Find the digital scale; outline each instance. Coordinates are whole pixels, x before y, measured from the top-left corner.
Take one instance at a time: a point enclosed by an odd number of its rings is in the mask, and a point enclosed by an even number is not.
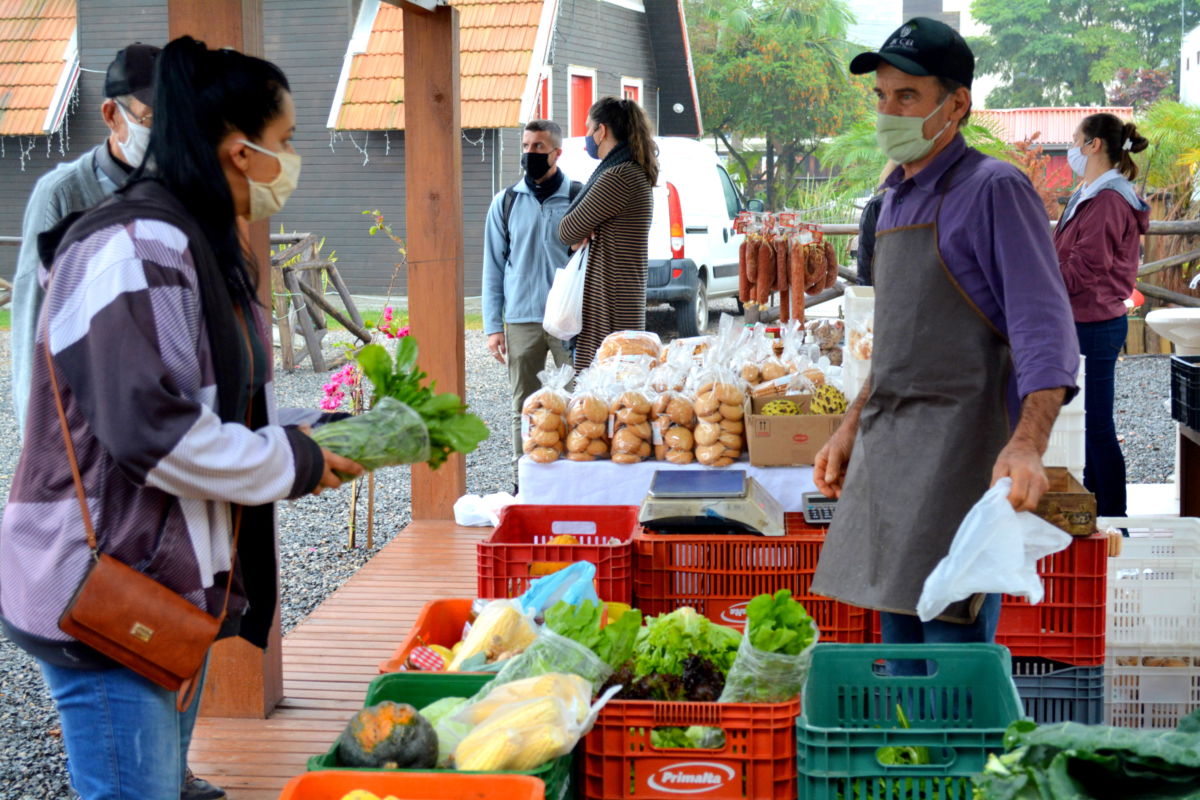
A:
[[[755,534],[769,536],[783,536],[785,532],[783,507],[766,489],[743,470],[661,470],[654,473],[648,496],[643,502],[638,521],[647,529],[657,533]]]

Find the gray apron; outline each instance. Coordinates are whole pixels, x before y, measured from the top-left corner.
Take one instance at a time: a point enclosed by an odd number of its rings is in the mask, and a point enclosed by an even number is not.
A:
[[[1008,342],[970,300],[944,264],[938,248],[937,220],[941,209],[941,199],[933,223],[895,228],[878,233],[873,266],[876,296],[870,394],[862,414],[843,491],[818,564],[811,591],[852,605],[913,615],[926,578],[945,555],[963,518],[989,487],[995,461],[1010,437],[1006,393],[1011,361]],[[984,598],[981,594],[949,606],[938,619],[961,623],[972,623]],[[943,181],[953,179],[954,167]]]

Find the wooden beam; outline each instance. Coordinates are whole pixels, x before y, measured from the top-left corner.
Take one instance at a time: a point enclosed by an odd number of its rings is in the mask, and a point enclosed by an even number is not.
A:
[[[266,651],[261,651],[240,639],[224,640],[213,647],[206,687],[201,702],[201,714],[253,718],[264,718],[282,699],[282,666],[280,625],[277,611]],[[230,47],[255,56],[263,55],[262,0],[167,0],[168,39],[189,35],[211,48]],[[265,308],[271,308],[271,273],[269,220],[240,226],[239,233],[251,257],[249,262],[257,267],[258,297]],[[266,344],[272,342],[270,329],[263,332]]]
[[[1196,249],[1185,253],[1171,256],[1155,261],[1145,263],[1138,268],[1137,277],[1143,277],[1157,272],[1167,268],[1183,264],[1195,260],[1200,259],[1200,249]]]
[[[1135,285],[1145,296],[1187,307],[1200,307],[1200,297],[1183,294],[1165,289],[1161,287],[1139,281]]]
[[[420,365],[437,384],[438,390],[465,396],[463,248],[460,127],[460,102],[458,10],[445,5],[425,14],[404,5],[404,84],[406,168],[406,234],[408,242],[408,302],[410,327],[420,344]],[[454,501],[465,492],[465,460],[456,453],[435,474],[424,464],[412,468],[412,520],[452,520]]]

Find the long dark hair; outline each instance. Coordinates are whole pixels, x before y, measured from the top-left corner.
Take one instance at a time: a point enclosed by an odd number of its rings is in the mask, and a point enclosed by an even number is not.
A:
[[[1130,180],[1134,180],[1138,173],[1138,168],[1130,155],[1145,150],[1149,143],[1147,139],[1140,135],[1132,122],[1126,123],[1111,113],[1097,113],[1087,117],[1082,121],[1080,129],[1086,140],[1098,138],[1104,143],[1106,155],[1116,168]],[[1129,147],[1124,146],[1129,141]]]
[[[270,62],[229,49],[213,50],[187,35],[168,43],[156,60],[152,129],[143,174],[160,179],[195,219],[212,248],[233,299],[253,302],[255,279],[247,267],[236,224],[233,197],[217,154],[217,146],[231,130],[239,130],[252,140],[260,137],[266,125],[281,113],[283,92],[291,90],[283,72]]]
[[[652,186],[657,184],[659,169],[657,159],[658,150],[649,121],[641,107],[635,101],[607,96],[598,100],[590,107],[588,115],[594,123],[607,125],[618,142],[627,143],[630,148],[633,160],[644,169]]]

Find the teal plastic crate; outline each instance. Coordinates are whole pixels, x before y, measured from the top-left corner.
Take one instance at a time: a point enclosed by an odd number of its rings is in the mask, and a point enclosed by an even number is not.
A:
[[[364,708],[386,700],[405,703],[420,709],[444,697],[471,697],[495,676],[487,674],[399,672],[381,675],[372,681],[367,692]],[[545,783],[545,800],[567,800],[572,797],[571,791],[572,754],[567,754],[535,770],[515,772],[478,773],[455,770],[391,770],[397,772],[473,774],[511,774],[530,775],[541,779]],[[324,754],[311,756],[306,763],[308,771],[336,769],[359,769],[341,765],[337,758],[337,744],[336,740]]]
[[[983,770],[989,752],[1003,752],[1003,732],[1011,722],[1023,716],[1021,700],[1013,683],[1010,653],[1003,646],[978,644],[938,645],[829,644],[816,646],[796,735],[800,798],[807,800],[873,800],[877,798],[937,798],[941,800],[971,800],[971,776]],[[933,666],[928,676],[890,676],[877,661],[882,660],[925,660]]]

